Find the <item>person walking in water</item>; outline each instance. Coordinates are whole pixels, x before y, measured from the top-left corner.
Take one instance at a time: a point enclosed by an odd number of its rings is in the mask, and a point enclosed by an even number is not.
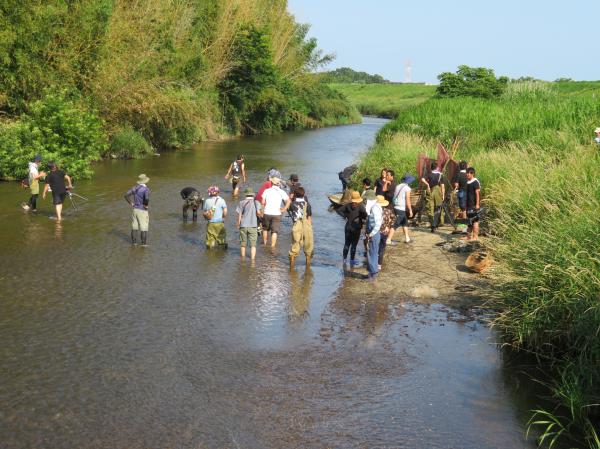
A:
[[[192,207],[192,218],[193,222],[197,222],[197,213],[198,209],[202,206],[203,202],[203,197],[202,199],[198,190],[192,187],[187,187],[182,189],[180,193],[181,197],[184,201],[182,213],[184,222],[187,222],[188,218],[188,209]]]
[[[132,245],[137,245],[137,234],[139,230],[142,247],[147,245],[147,235],[149,227],[149,215],[148,211],[150,195],[150,189],[146,186],[150,179],[144,174],[140,174],[136,185],[129,190],[127,192],[124,197],[133,209],[132,213],[131,234],[131,241]]]
[[[442,178],[442,173],[437,170],[436,162],[431,162],[431,172],[420,180],[426,185],[427,193],[427,201],[428,215],[430,224],[431,232],[435,231],[439,225],[442,206],[445,193],[445,187]]]
[[[377,195],[372,191],[368,191],[364,198],[367,200],[366,209],[367,213],[366,236],[368,238],[367,267],[370,281],[374,281],[379,270],[378,266],[379,252],[379,246],[381,237],[380,230],[383,220],[383,207],[387,202],[382,195]]]
[[[243,260],[246,255],[246,247],[250,245],[250,256],[251,260],[255,260],[256,250],[256,246],[258,238],[258,219],[262,214],[262,207],[260,202],[255,200],[254,193],[251,188],[246,188],[244,192],[245,199],[240,202],[236,210],[238,215],[237,226],[239,230],[240,246],[240,255]]]
[[[44,200],[48,190],[51,190],[53,199],[53,203],[55,207],[56,219],[57,223],[62,222],[62,207],[67,194],[68,189],[72,189],[72,180],[65,172],[59,169],[56,163],[50,161],[49,166],[51,171],[46,178],[46,182],[42,196]]]
[[[270,179],[272,186],[264,191],[262,195],[263,214],[263,244],[267,245],[269,230],[271,233],[271,247],[276,247],[277,237],[280,229],[282,214],[290,207],[291,201],[288,195],[284,190],[280,188],[281,176],[279,172],[275,171],[270,173],[272,175]]]
[[[231,177],[232,188],[234,197],[238,195],[239,191],[238,185],[240,182],[240,178],[242,178],[243,182],[246,183],[246,177],[244,160],[244,156],[240,154],[237,156],[236,160],[231,163],[227,172],[224,179],[228,179]]]
[[[30,191],[31,196],[28,202],[22,204],[23,209],[27,211],[36,212],[37,210],[37,201],[39,194],[39,179],[45,177],[46,173],[43,171],[39,171],[39,167],[42,159],[38,154],[34,158],[33,162],[29,162],[28,167],[28,183]]]
[[[214,185],[208,188],[208,192],[209,198],[204,201],[203,212],[203,216],[208,222],[207,226],[205,244],[207,248],[211,249],[218,245],[223,247],[227,247],[226,238],[226,231],[224,221],[228,212],[225,200],[219,196],[219,188]]]
[[[357,267],[361,265],[356,259],[356,251],[362,230],[363,225],[367,217],[366,209],[363,203],[363,199],[358,191],[353,191],[351,195],[350,202],[342,207],[340,213],[346,219],[345,230],[345,239],[343,251],[343,263],[345,266],[348,262],[348,253],[350,253],[350,267]]]
[[[301,249],[303,249],[306,257],[306,268],[310,267],[312,257],[313,253],[314,241],[312,225],[312,209],[310,204],[305,199],[305,189],[301,186],[295,188],[293,193],[294,199],[289,208],[293,224],[292,231],[292,242],[289,254],[290,269],[294,269],[295,259],[299,254]]]

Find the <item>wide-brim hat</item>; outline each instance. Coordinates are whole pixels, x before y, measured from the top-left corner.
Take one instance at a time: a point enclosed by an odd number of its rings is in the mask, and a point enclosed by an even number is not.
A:
[[[369,189],[364,192],[364,199],[367,200],[376,200],[376,198],[377,198],[374,190],[370,189]]]
[[[254,196],[253,188],[249,187],[244,190],[245,197],[246,196]]]
[[[389,205],[389,201],[385,199],[383,195],[377,195],[376,198],[376,203],[384,207]]]
[[[363,202],[363,198],[360,195],[358,191],[353,191],[351,194],[351,196],[350,201],[356,203],[361,203]]]
[[[408,173],[405,173],[402,178],[401,181],[407,184],[409,184],[413,183],[416,179],[415,177]]]
[[[141,174],[138,176],[138,180],[137,183],[140,184],[145,184],[149,182],[150,178],[145,175],[147,174]]]

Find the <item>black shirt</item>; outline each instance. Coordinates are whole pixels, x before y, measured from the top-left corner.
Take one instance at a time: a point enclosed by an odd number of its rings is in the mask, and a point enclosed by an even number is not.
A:
[[[430,188],[432,188],[435,186],[440,184],[442,176],[441,173],[438,173],[430,172],[427,178]]]
[[[466,171],[460,171],[457,175],[455,179],[455,183],[458,183],[458,187],[461,191],[466,189],[467,182]]]
[[[46,178],[46,183],[49,184],[50,188],[55,196],[56,195],[67,193],[66,192],[65,175],[64,171],[60,170],[50,172]]]
[[[350,202],[342,207],[341,211],[341,215],[347,219],[346,225],[346,229],[350,230],[351,229],[360,231],[362,227],[364,222],[367,218],[367,213],[364,204],[360,203],[357,207],[353,207]]]
[[[383,193],[384,198],[392,204],[393,202],[394,195],[397,185],[396,183],[392,181],[390,185],[389,183],[388,190],[384,192]]]
[[[198,190],[192,187],[185,187],[187,188],[182,189],[180,193],[182,199],[186,199],[193,193],[199,193]]]
[[[383,188],[384,182],[385,181],[380,178],[378,178],[375,182],[375,191],[376,195],[383,195],[384,193]]]
[[[466,189],[467,197],[466,195],[467,201],[467,210],[475,208],[477,204],[476,191],[480,189],[480,183],[477,178],[473,178],[470,182],[467,182]]]

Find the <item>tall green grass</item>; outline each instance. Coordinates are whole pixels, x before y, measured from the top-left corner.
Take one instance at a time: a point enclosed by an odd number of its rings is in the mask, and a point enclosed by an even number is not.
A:
[[[433,156],[436,140],[448,142],[458,135],[462,143],[455,158],[469,160],[483,184],[484,200],[490,210],[488,224],[493,233],[487,244],[496,261],[496,294],[493,300],[498,312],[493,322],[509,347],[535,353],[551,378],[548,383],[556,402],[556,409],[536,411],[529,425],[542,429],[542,443],[548,445],[560,439],[568,439],[579,447],[600,448],[600,288],[600,179],[597,172],[600,165],[600,152],[591,142],[593,130],[600,119],[600,97],[573,94],[583,89],[557,88],[555,83],[511,87],[500,100],[481,100],[469,98],[433,99],[408,110],[381,131],[375,146],[360,163],[359,173],[377,174],[381,166],[390,166],[398,172],[414,169],[415,155],[424,148]]]

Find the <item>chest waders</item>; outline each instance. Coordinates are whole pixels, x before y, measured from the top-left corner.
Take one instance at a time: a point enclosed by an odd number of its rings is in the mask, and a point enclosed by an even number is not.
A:
[[[289,253],[290,269],[294,268],[295,259],[299,254],[302,247],[306,258],[306,268],[310,267],[314,246],[313,230],[307,216],[307,204],[304,203],[302,217],[295,221],[292,228],[292,245]]]

